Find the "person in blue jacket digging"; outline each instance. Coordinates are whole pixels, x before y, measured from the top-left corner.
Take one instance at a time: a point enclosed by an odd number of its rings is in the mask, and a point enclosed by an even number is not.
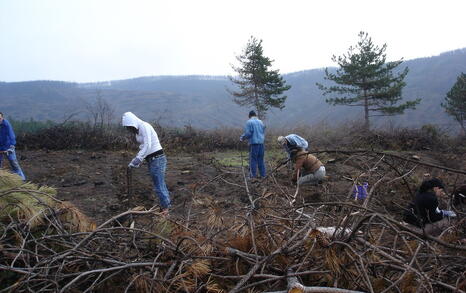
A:
[[[265,127],[263,123],[256,115],[255,111],[249,111],[249,117],[244,128],[244,132],[240,138],[241,141],[248,140],[249,146],[249,163],[250,173],[249,175],[250,179],[256,178],[257,174],[257,169],[259,169],[259,174],[263,179],[266,175],[264,156],[265,151],[264,146],[264,139]]]
[[[12,171],[17,174],[21,177],[23,181],[26,181],[26,178],[19,164],[16,154],[15,145],[16,147],[16,137],[12,127],[8,120],[4,118],[3,112],[0,112],[0,167],[2,166],[4,155],[8,159]]]
[[[300,151],[301,150],[308,151],[308,143],[305,139],[300,136],[296,134],[290,134],[286,136],[279,136],[277,140],[280,145],[283,146],[284,149],[287,153],[289,159],[291,156],[291,152],[294,150]]]

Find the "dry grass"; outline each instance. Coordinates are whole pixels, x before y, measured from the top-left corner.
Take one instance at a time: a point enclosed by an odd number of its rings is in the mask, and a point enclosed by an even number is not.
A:
[[[31,183],[23,183],[20,177],[15,174],[0,170],[0,180],[1,184],[0,195],[0,221],[9,222],[13,219],[15,221],[26,224],[32,229],[36,228],[46,223],[49,216],[56,213],[64,223],[68,231],[73,232],[85,232],[95,230],[95,224],[72,204],[68,202],[64,202],[60,201],[55,198],[57,192],[54,188],[43,186],[39,187]]]
[[[1,184],[0,195],[0,220],[9,221],[10,217],[16,220],[27,224],[31,227],[35,227],[43,223],[44,215],[50,207],[53,207],[57,202],[52,198],[56,195],[56,191],[50,188],[43,187],[39,188],[35,184],[29,183],[24,184],[19,176],[0,169],[0,180]]]

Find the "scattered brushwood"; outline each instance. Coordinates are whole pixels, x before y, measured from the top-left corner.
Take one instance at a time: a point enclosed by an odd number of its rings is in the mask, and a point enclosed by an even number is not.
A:
[[[55,249],[61,249],[62,245],[49,246],[49,240],[57,234],[66,234],[87,232],[95,229],[95,224],[86,216],[77,209],[73,204],[56,199],[56,190],[46,186],[40,186],[30,183],[24,183],[18,175],[0,169],[0,258],[6,262],[11,261],[11,266],[28,264],[28,266],[38,261],[38,252],[42,250],[51,251]],[[21,280],[21,277],[4,270],[2,261],[0,261],[0,290],[7,284]],[[38,247],[33,243],[40,243],[43,247]]]
[[[27,132],[20,135],[17,138],[20,143],[20,148],[56,150],[80,149],[101,150],[107,150],[126,149],[132,146],[131,138],[124,132],[124,128],[116,126],[112,127],[92,127],[90,124],[81,122],[73,122],[71,123],[59,124],[33,132]]]
[[[399,292],[466,292],[466,276],[465,213],[457,210],[457,219],[440,235],[429,235],[400,221],[404,205],[411,199],[415,189],[426,174],[438,169],[444,175],[446,184],[464,179],[464,172],[422,162],[422,158],[415,160],[372,151],[346,152],[327,151],[318,155],[324,157],[330,174],[333,162],[339,162],[340,173],[348,182],[348,190],[336,190],[331,177],[320,186],[290,186],[287,168],[277,168],[262,181],[249,181],[238,168],[217,168],[218,173],[215,177],[200,181],[187,188],[188,194],[177,215],[164,217],[154,209],[136,207],[109,219],[91,231],[69,231],[63,219],[49,212],[41,226],[43,230],[33,230],[14,218],[1,222],[0,245],[0,292],[102,292],[112,290],[118,292]],[[224,202],[208,191],[210,186],[219,182],[237,197]],[[364,181],[369,183],[366,198],[358,199],[353,196],[353,187]],[[309,195],[319,192],[319,200],[309,199]]]
[[[102,150],[111,150],[134,149],[137,147],[134,137],[122,127],[117,125],[110,127],[93,127],[87,123],[76,123],[60,124],[38,130],[34,132],[21,133],[18,137],[20,144],[19,148],[56,150],[79,149]],[[159,137],[164,147],[172,152],[180,151],[183,152],[196,153],[202,151],[213,151],[221,149],[237,149],[240,144],[239,137],[241,133],[241,129],[227,129],[203,130],[196,129],[188,125],[183,128],[172,128],[164,127],[157,123],[154,123]]]
[[[323,148],[356,148],[386,150],[410,151],[427,150],[440,151],[454,153],[465,153],[466,136],[456,135],[441,127],[434,125],[427,124],[419,128],[413,128],[389,126],[385,126],[382,128],[376,128],[369,131],[364,129],[363,124],[357,121],[349,121],[345,123],[338,125],[333,124],[330,126],[324,123],[317,124],[307,127],[298,127],[286,133],[296,133],[307,139],[311,144],[312,148],[318,147]],[[277,135],[284,135],[276,133],[274,141],[275,142]]]
[[[240,145],[239,137],[241,134],[241,129],[229,129],[229,128],[209,130],[204,130],[193,128],[192,126],[188,125],[183,128],[175,129],[167,129],[157,125],[156,130],[162,134],[162,139],[164,146],[172,151],[178,151],[192,153],[205,152],[209,152],[227,149],[237,149]]]
[[[403,150],[439,150],[452,147],[449,142],[449,138],[447,134],[439,128],[432,125],[425,125],[419,129],[401,128],[386,130],[378,130],[367,132],[360,132],[360,134],[356,136],[353,145],[367,148],[370,147],[380,149]]]
[[[313,148],[317,146],[324,147],[405,150],[443,150],[447,149],[457,153],[465,151],[465,136],[449,136],[447,132],[438,127],[431,125],[425,125],[419,129],[411,128],[396,128],[365,131],[359,123],[352,122],[343,125],[330,127],[323,124],[311,127],[302,127],[290,131],[299,134],[308,140]],[[57,150],[79,149],[100,150],[121,150],[136,149],[137,145],[133,137],[119,125],[109,125],[102,127],[97,127],[85,122],[68,122],[60,124],[54,124],[46,128],[41,128],[33,132],[23,132],[18,135],[19,148]],[[171,152],[186,152],[190,153],[209,152],[221,150],[236,150],[245,147],[246,143],[238,141],[243,129],[237,128],[219,128],[208,130],[197,129],[188,124],[182,128],[176,128],[164,126],[157,121],[152,122],[165,149]],[[276,129],[267,130],[265,142],[267,149],[277,148],[276,140],[278,136],[288,134]]]

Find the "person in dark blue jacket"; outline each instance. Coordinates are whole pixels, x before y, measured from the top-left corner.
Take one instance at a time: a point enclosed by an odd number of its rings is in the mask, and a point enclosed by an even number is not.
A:
[[[244,132],[240,138],[241,142],[242,140],[247,139],[249,143],[249,158],[250,174],[250,178],[255,178],[257,174],[257,167],[259,170],[260,175],[263,179],[266,175],[264,159],[264,155],[265,151],[264,146],[264,139],[265,127],[262,121],[256,117],[255,111],[249,111],[249,119],[246,123],[244,128]]]
[[[15,144],[16,146],[16,138],[12,127],[8,120],[4,119],[3,113],[0,112],[0,167],[2,166],[3,160],[5,154],[11,166],[12,171],[20,176],[24,182],[26,178],[22,170],[16,157]]]
[[[444,229],[450,225],[450,219],[456,217],[456,212],[449,210],[443,210],[439,209],[439,199],[446,197],[444,184],[439,178],[433,178],[423,181],[416,194],[413,202],[409,204],[404,213],[404,221],[417,227],[422,228],[429,234],[440,234]]]

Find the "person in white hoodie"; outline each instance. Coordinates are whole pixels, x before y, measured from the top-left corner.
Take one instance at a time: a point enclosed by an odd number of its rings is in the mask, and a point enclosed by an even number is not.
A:
[[[165,183],[165,175],[167,160],[155,130],[150,124],[140,119],[134,114],[131,112],[125,112],[122,117],[122,125],[127,129],[136,135],[136,141],[140,144],[139,151],[134,159],[128,165],[129,168],[137,168],[141,166],[144,160],[148,163],[148,167],[154,186],[156,194],[158,195],[163,214],[168,214],[168,210],[171,206],[169,192]]]

